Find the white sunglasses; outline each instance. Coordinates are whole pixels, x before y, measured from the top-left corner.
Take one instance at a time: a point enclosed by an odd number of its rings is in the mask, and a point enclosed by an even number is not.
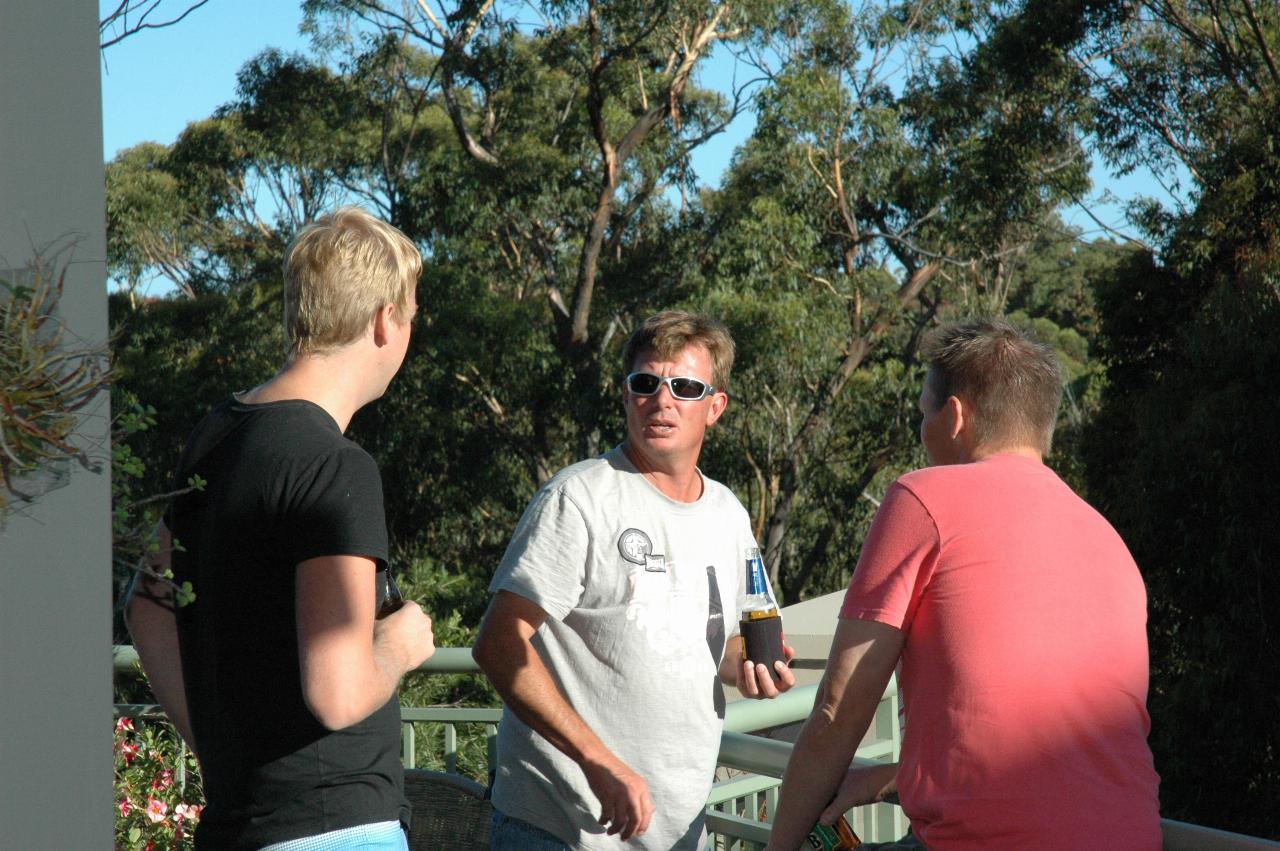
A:
[[[696,378],[676,376],[666,377],[647,372],[633,372],[626,377],[627,388],[634,394],[640,396],[654,396],[665,383],[673,398],[686,401],[698,401],[715,392],[714,387]]]

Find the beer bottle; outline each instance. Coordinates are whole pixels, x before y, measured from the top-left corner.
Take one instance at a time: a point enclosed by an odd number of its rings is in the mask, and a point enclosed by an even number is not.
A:
[[[853,831],[845,817],[841,815],[833,825],[827,826],[820,823],[816,824],[807,837],[807,845],[815,851],[846,851],[859,848],[862,844],[860,839]]]
[[[779,611],[768,584],[758,547],[751,547],[746,552],[746,593],[740,620],[740,630],[744,643],[744,656],[754,663],[765,665],[774,680],[780,678],[774,666],[775,661],[785,661],[782,638],[782,623]]]

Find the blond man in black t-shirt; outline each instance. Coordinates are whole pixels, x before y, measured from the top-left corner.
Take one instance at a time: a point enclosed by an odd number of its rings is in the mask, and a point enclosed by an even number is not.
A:
[[[197,848],[295,850],[357,836],[379,848],[403,848],[408,814],[398,756],[399,728],[398,681],[435,652],[430,618],[412,601],[378,620],[378,572],[387,568],[388,549],[380,478],[372,457],[342,435],[355,411],[382,395],[404,360],[417,307],[415,289],[422,262],[417,248],[399,231],[357,208],[348,206],[307,225],[291,243],[285,258],[285,318],[292,349],[282,369],[266,383],[224,401],[195,428],[179,465],[177,482],[198,474],[208,484],[175,500],[159,529],[158,575],[171,566],[176,582],[191,581],[195,602],[178,608],[169,583],[144,574],[129,597],[127,616],[135,644],[158,700],[200,760],[207,802],[196,836]],[[174,536],[184,548],[171,553]]]

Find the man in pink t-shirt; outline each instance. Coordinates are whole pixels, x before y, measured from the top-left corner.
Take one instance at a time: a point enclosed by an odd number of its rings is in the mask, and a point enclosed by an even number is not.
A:
[[[896,793],[912,824],[913,838],[929,849],[1160,849],[1158,778],[1148,749],[1146,595],[1139,571],[1115,530],[1041,462],[1050,442],[1061,393],[1060,371],[1053,352],[1003,320],[973,320],[940,329],[930,342],[930,368],[920,400],[921,437],[932,466],[905,475],[890,487],[870,529],[847,593],[819,696],[787,767],[770,849],[797,849],[813,822]],[[906,716],[901,761],[893,765],[848,768],[894,668],[898,666]]]

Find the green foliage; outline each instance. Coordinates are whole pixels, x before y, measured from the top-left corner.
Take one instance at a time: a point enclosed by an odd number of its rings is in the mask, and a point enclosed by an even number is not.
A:
[[[145,471],[137,478],[136,492],[146,494],[166,493],[172,489],[171,477],[188,434],[209,409],[231,393],[250,388],[270,377],[278,367],[285,349],[279,283],[264,287],[245,285],[225,295],[212,293],[193,299],[165,299],[134,303],[124,294],[113,294],[108,303],[114,334],[113,367],[120,379],[113,387],[113,408],[119,411],[134,411],[139,399],[147,400],[150,423],[121,435],[132,456],[145,462]]]
[[[415,723],[415,763],[417,767],[463,774],[485,785],[489,783],[489,760],[487,736],[484,724],[465,724],[456,727],[457,743],[456,763],[446,765],[444,734],[445,725],[437,723]],[[470,647],[474,645],[477,621],[465,618],[456,610],[449,610],[447,601],[452,595],[448,586],[457,583],[458,575],[424,566],[408,572],[411,578],[402,589],[408,597],[420,601],[426,610],[433,613],[433,628],[437,647]],[[416,707],[478,706],[497,707],[502,704],[486,677],[469,674],[450,675],[413,673],[403,680],[400,689],[400,705]],[[469,600],[477,599],[473,588]]]
[[[160,550],[155,531],[168,500],[189,490],[201,490],[205,483],[199,476],[193,476],[177,490],[154,493],[144,497],[137,496],[137,483],[146,479],[146,464],[129,443],[131,439],[155,426],[155,408],[137,403],[126,389],[118,388],[115,395],[115,410],[111,432],[112,454],[112,559],[113,597],[117,602],[113,629],[117,643],[128,643],[123,618],[123,608],[129,587],[139,572],[146,572],[155,577],[172,583],[173,575],[171,568],[158,573],[151,565]],[[189,580],[173,586],[175,601],[181,607],[194,601],[194,590]],[[173,549],[181,550],[181,541],[173,540]]]
[[[1275,401],[1268,365],[1277,361],[1280,324],[1280,259],[1272,231],[1253,247],[1227,244],[1186,277],[1138,260],[1108,286],[1102,304],[1104,352],[1112,364],[1102,408],[1087,442],[1091,492],[1131,546],[1148,582],[1150,601],[1152,745],[1163,780],[1162,799],[1165,815],[1264,836],[1280,837],[1277,752],[1280,747],[1280,659],[1272,618],[1280,606],[1280,590],[1268,555],[1280,544],[1271,516],[1275,493],[1269,472],[1280,468],[1280,408]],[[1224,783],[1205,767],[1217,766],[1234,781]]]
[[[839,588],[883,477],[919,461],[911,426],[919,376],[914,354],[921,332],[940,317],[1018,305],[1088,336],[1083,262],[1045,234],[1056,224],[1047,213],[1063,194],[1038,165],[1072,153],[1067,107],[1040,114],[1036,105],[1065,94],[1058,64],[1040,75],[1058,89],[1020,92],[1014,82],[985,80],[971,99],[935,41],[978,13],[965,4],[929,4],[912,14],[891,4],[747,3],[714,26],[718,41],[747,48],[739,67],[760,74],[757,131],[736,157],[723,189],[694,196],[688,153],[741,108],[735,94],[678,83],[689,34],[711,22],[712,8],[694,0],[651,7],[545,3],[546,27],[526,28],[497,8],[460,5],[435,24],[365,0],[307,3],[308,25],[336,63],[266,52],[244,66],[237,100],[189,128],[171,149],[125,151],[113,166],[118,172],[119,245],[136,247],[177,227],[143,203],[152,180],[194,226],[178,240],[194,303],[112,304],[123,334],[118,356],[129,389],[155,404],[158,427],[129,441],[156,471],[171,470],[183,437],[210,404],[271,374],[278,253],[295,227],[340,195],[370,203],[425,247],[424,318],[404,368],[383,400],[358,414],[350,431],[381,463],[396,550],[423,572],[436,562],[467,578],[455,606],[467,618],[479,617],[485,583],[528,496],[556,469],[622,439],[616,356],[638,318],[668,305],[708,310],[725,318],[742,341],[732,409],[710,441],[703,467],[743,494],[783,594],[792,599]],[[1015,96],[1056,130],[1022,139],[998,104]],[[286,200],[273,223],[255,214],[246,186],[255,179]],[[1058,306],[1024,290],[1073,276],[1077,295]],[[971,174],[997,152],[1004,163],[995,180]]]
[[[780,591],[790,601],[843,587],[882,489],[899,473],[924,462],[915,438],[919,338],[934,324],[959,315],[1005,313],[1034,328],[1060,352],[1070,381],[1050,464],[1114,520],[1144,569],[1152,599],[1153,737],[1167,815],[1276,835],[1276,763],[1275,585],[1261,560],[1271,543],[1265,472],[1275,464],[1275,413],[1263,376],[1274,357],[1278,159],[1275,4],[1228,2],[1236,27],[1206,27],[1221,4],[1075,0],[884,2],[625,3],[539,2],[540,25],[530,27],[501,4],[452,3],[436,21],[373,0],[309,0],[308,27],[328,52],[324,59],[264,53],[244,67],[236,100],[186,130],[175,145],[126,150],[108,168],[112,273],[133,284],[159,273],[179,282],[188,300],[113,297],[119,410],[138,397],[155,405],[155,426],[128,434],[122,470],[146,459],[140,492],[162,492],[186,434],[212,403],[271,375],[282,356],[278,270],[283,247],[301,224],[337,201],[357,200],[389,219],[424,247],[423,314],[404,367],[384,398],[355,417],[350,434],[379,458],[396,556],[407,590],[435,616],[440,644],[467,644],[485,606],[487,581],[530,494],[558,468],[621,440],[618,352],[639,318],[666,306],[705,310],[726,320],[739,344],[728,412],[711,435],[700,465],[743,498]],[[1088,190],[1087,138],[1120,170],[1143,164],[1196,183],[1188,210],[1134,209],[1159,254],[1081,237],[1058,219],[1059,208]],[[751,95],[758,123],[716,189],[701,186],[688,155],[741,109]],[[689,39],[724,10],[712,33],[749,89],[682,84],[680,63],[705,61]],[[493,702],[475,679],[413,678],[405,686],[410,703]],[[475,777],[483,743],[477,731],[462,758]]]
[[[182,742],[172,726],[163,722],[133,720],[121,717],[116,723],[113,741],[115,760],[114,786],[115,820],[115,848],[119,850],[142,851],[155,848],[178,849],[193,849],[194,830],[203,808],[198,762]]]
[[[938,32],[954,32],[976,9],[928,3],[908,14],[889,4],[814,3],[785,10],[763,42],[783,60],[759,94],[758,129],[738,153],[721,192],[703,195],[715,233],[705,270],[706,294],[691,303],[712,306],[750,341],[739,363],[736,385],[758,390],[743,400],[749,423],[729,416],[722,422],[743,462],[726,475],[751,509],[776,586],[788,601],[839,589],[847,576],[877,489],[889,475],[921,462],[912,429],[920,376],[916,351],[921,334],[939,319],[974,313],[1003,313],[1015,298],[1030,316],[1075,321],[1069,310],[1087,308],[1085,260],[1106,249],[1071,251],[1075,236],[1062,228],[1052,209],[1086,180],[1072,122],[1085,108],[1063,63],[1042,69],[1033,87],[1016,71],[984,58],[988,45],[978,43],[966,68],[935,48]],[[1055,312],[1049,294],[1065,299],[1072,276],[1081,295]],[[1082,362],[1089,356],[1082,340],[1064,339]],[[723,433],[709,449],[725,445]]]
[[[1121,169],[1145,166],[1169,177],[1190,179],[1189,207],[1169,212],[1144,204],[1134,208],[1160,254],[1131,256],[1112,272],[1100,290],[1098,351],[1108,370],[1100,408],[1083,444],[1091,495],[1129,543],[1148,581],[1150,607],[1152,745],[1162,780],[1162,810],[1166,816],[1280,839],[1280,762],[1280,658],[1272,622],[1280,597],[1267,554],[1280,544],[1270,517],[1272,471],[1280,468],[1277,409],[1268,379],[1280,327],[1280,248],[1280,191],[1277,53],[1280,49],[1280,12],[1274,4],[1179,2],[1138,4],[1135,15],[1085,22],[1076,54],[1106,55],[1108,66],[1099,73],[1097,127],[1104,152]],[[1102,3],[1098,6],[1119,13],[1125,5]]]

